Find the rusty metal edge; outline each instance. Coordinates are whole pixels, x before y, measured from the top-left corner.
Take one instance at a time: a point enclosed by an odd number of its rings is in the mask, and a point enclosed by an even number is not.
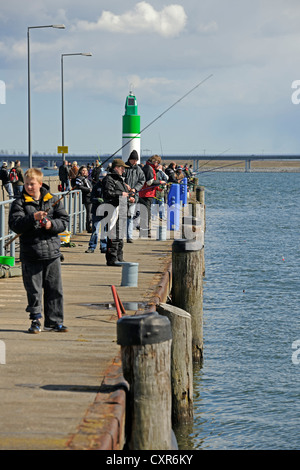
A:
[[[77,429],[69,438],[66,443],[66,450],[122,450],[126,441],[125,430],[126,408],[126,399],[129,386],[123,375],[121,357],[120,352],[113,360],[111,365],[107,369],[104,375],[104,378],[94,401],[88,408]],[[148,311],[155,311],[157,305],[162,302],[166,302],[172,286],[172,262],[170,262],[162,276],[154,296],[150,299]]]

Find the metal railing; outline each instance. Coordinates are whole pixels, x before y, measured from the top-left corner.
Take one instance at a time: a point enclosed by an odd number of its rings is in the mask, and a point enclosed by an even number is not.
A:
[[[66,191],[61,193],[53,193],[56,195],[65,196],[63,199],[65,209],[69,215],[69,221],[67,229],[69,231],[73,234],[80,233],[84,230],[85,224],[86,211],[82,201],[82,191],[74,190],[69,192]],[[14,240],[5,250],[5,246],[16,234],[9,229],[8,224],[8,218],[10,206],[14,199],[10,199],[5,201],[0,202],[0,256],[5,256],[7,255],[15,257],[16,248],[16,244],[18,244],[18,239]]]

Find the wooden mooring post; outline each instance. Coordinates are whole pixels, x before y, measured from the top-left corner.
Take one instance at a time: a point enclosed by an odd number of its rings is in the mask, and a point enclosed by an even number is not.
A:
[[[193,378],[192,343],[191,318],[190,314],[179,308],[169,304],[161,303],[156,308],[159,313],[165,316],[170,320],[172,332],[171,359],[171,378],[172,400],[172,424],[174,425],[187,423],[193,421]]]
[[[124,377],[129,384],[129,395],[127,423],[127,445],[130,450],[176,450],[176,440],[172,431],[171,408],[172,397],[171,392],[171,380],[170,373],[172,333],[169,319],[155,312],[146,313],[141,315],[125,316],[117,321],[117,341],[121,346],[121,354]]]
[[[191,315],[192,333],[192,351],[193,361],[197,362],[202,360],[203,356],[203,255],[202,257],[203,244],[201,240],[178,239],[173,241],[172,250],[172,304],[187,312]]]
[[[196,194],[196,200],[202,204],[204,205],[205,203],[205,190],[204,186],[196,186],[195,190]]]

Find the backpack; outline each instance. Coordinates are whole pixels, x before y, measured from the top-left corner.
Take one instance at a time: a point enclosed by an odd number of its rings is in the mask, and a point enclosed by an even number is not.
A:
[[[19,178],[18,177],[16,168],[12,168],[10,171],[9,176],[10,182],[14,183],[18,182]]]

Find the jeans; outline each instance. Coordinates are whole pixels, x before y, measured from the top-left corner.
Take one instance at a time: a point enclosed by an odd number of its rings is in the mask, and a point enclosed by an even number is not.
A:
[[[23,189],[23,185],[13,184],[13,192],[15,197],[16,197],[22,194]]]
[[[151,236],[151,207],[154,200],[154,198],[150,197],[145,197],[139,199],[141,205],[140,210],[141,213],[140,218],[140,237],[142,238],[146,238]]]
[[[62,191],[69,191],[70,189],[70,180],[66,180],[68,181],[61,181],[62,189]]]
[[[159,215],[160,219],[164,220],[168,220],[166,219],[165,208],[165,203],[163,199],[156,199],[153,201],[152,212],[151,211],[152,218],[153,220],[157,218],[157,215]]]
[[[7,194],[8,192],[9,198],[13,198],[14,194],[13,191],[12,184],[13,183],[9,182],[5,184],[4,185],[4,189],[5,187]]]
[[[89,242],[89,248],[93,249],[94,250],[96,249],[99,237],[100,226],[101,226],[100,247],[101,252],[106,252],[107,244],[107,238],[105,235],[107,227],[102,227],[101,225],[101,221],[104,217],[105,216],[100,216],[92,215],[92,233]]]
[[[134,217],[136,214],[136,212],[137,204],[133,203],[135,204],[131,204],[128,206],[127,219],[127,239],[133,239],[134,218]]]

